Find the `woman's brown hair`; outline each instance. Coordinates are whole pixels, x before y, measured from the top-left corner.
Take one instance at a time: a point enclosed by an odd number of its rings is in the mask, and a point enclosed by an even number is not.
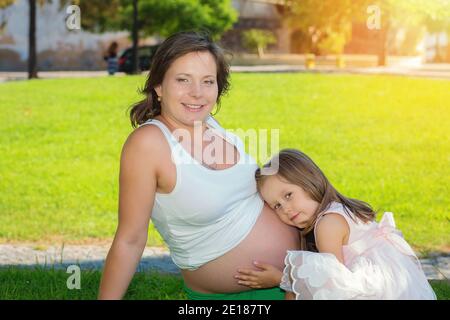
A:
[[[320,213],[327,209],[331,202],[335,201],[341,203],[344,207],[346,214],[353,220],[355,220],[351,213],[364,222],[374,221],[376,213],[370,205],[362,201],[346,197],[339,193],[332,185],[320,169],[307,155],[296,149],[283,149],[262,168],[272,168],[278,164],[278,170],[276,175],[287,182],[301,187],[313,200],[319,203],[318,208],[313,217],[306,227],[300,230],[301,244],[302,250],[306,250],[306,243],[305,236],[313,229],[318,217]],[[258,191],[269,175],[263,175],[260,168],[255,171],[255,176],[257,183]]]
[[[187,31],[183,31],[174,34],[168,37],[158,48],[152,59],[149,73],[144,88],[139,92],[145,95],[145,98],[131,106],[130,117],[132,127],[135,128],[149,119],[153,118],[161,113],[161,106],[154,88],[161,84],[167,71],[173,62],[178,58],[191,52],[196,52],[209,51],[213,56],[217,66],[217,83],[218,87],[217,108],[217,112],[220,106],[220,98],[229,90],[229,64],[225,56],[224,50],[215,43],[207,32]]]
[[[111,43],[107,50],[107,53],[108,57],[115,57],[117,55],[118,43],[115,41]]]

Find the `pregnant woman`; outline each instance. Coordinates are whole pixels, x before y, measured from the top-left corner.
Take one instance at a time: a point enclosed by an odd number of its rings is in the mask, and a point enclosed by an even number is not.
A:
[[[123,147],[120,164],[119,209],[119,221],[115,237],[107,257],[99,290],[99,299],[121,299],[125,293],[138,265],[147,241],[149,222],[150,218],[168,246],[174,262],[181,270],[188,299],[284,299],[284,292],[277,287],[266,289],[252,289],[238,284],[234,276],[238,268],[251,268],[254,261],[269,263],[283,270],[286,251],[299,249],[300,244],[297,230],[281,222],[271,208],[264,203],[257,192],[254,174],[258,166],[252,157],[246,153],[243,143],[239,138],[223,129],[211,115],[211,111],[228,88],[229,67],[220,48],[207,35],[194,32],[180,32],[169,37],[161,45],[153,58],[152,64],[144,90],[145,99],[133,106],[130,113],[131,121],[135,130],[130,134]],[[246,108],[244,101],[240,107]]]

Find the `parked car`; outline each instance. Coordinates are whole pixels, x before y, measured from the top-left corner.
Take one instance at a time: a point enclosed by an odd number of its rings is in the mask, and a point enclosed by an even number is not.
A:
[[[151,45],[147,46],[140,46],[138,49],[138,53],[139,67],[141,71],[149,70],[151,62],[151,60],[159,45]],[[118,67],[119,72],[132,73],[132,47],[130,47],[124,50],[119,54]]]

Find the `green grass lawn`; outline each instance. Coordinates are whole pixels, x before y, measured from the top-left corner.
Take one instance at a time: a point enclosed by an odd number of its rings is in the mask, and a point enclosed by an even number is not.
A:
[[[32,299],[42,300],[53,299],[58,300],[62,299],[67,300],[88,300],[97,299],[98,293],[98,289],[101,277],[101,271],[82,271],[80,279],[80,289],[68,289],[67,285],[67,281],[70,275],[63,270],[25,269],[10,268],[6,269],[0,269],[0,300]],[[171,276],[154,272],[147,272],[145,273],[136,273],[124,298],[126,300],[183,300],[187,298],[183,290],[183,284],[181,276]],[[450,300],[450,285],[448,281],[430,281],[431,284],[439,300]]]
[[[450,124],[450,81],[383,76],[308,74],[233,74],[231,92],[223,99],[221,109],[216,117],[224,127],[232,129],[280,129],[280,148],[291,147],[300,149],[310,155],[343,194],[370,202],[378,211],[393,211],[400,230],[417,251],[448,251],[450,242],[450,168],[450,136],[447,131]],[[144,84],[145,78],[141,76],[107,78],[40,80],[3,83],[0,87],[0,241],[28,241],[54,243],[112,239],[117,223],[118,185],[119,163],[121,148],[131,130],[127,112],[128,106],[139,99],[137,88]],[[152,227],[149,232],[149,245],[164,245]]]
[[[45,300],[49,299],[64,300],[88,300],[97,299],[101,275],[101,271],[82,271],[80,278],[80,289],[68,289],[67,281],[71,274],[67,273],[63,270],[45,269],[41,268],[33,269],[5,268],[0,269],[0,300],[15,300],[22,299]],[[129,300],[182,300],[187,299],[183,289],[183,284],[181,276],[168,275],[155,272],[147,272],[145,273],[136,273],[130,284],[126,294],[122,299]]]

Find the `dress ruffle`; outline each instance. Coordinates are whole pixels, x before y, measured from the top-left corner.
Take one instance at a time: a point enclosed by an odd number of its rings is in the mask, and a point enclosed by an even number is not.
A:
[[[293,292],[292,288],[291,273],[291,265],[288,258],[289,256],[289,252],[291,251],[288,251],[288,254],[285,259],[285,267],[283,271],[282,277],[280,285],[280,288],[288,292]]]
[[[304,251],[289,251],[285,261],[286,265],[283,274],[282,289],[289,288],[289,291],[294,292],[297,300],[318,300],[379,299],[382,291],[382,278],[383,274],[379,268],[368,260],[363,258],[359,259],[355,266],[354,270],[350,270],[346,266],[339,262],[333,254],[323,253],[316,253]]]

